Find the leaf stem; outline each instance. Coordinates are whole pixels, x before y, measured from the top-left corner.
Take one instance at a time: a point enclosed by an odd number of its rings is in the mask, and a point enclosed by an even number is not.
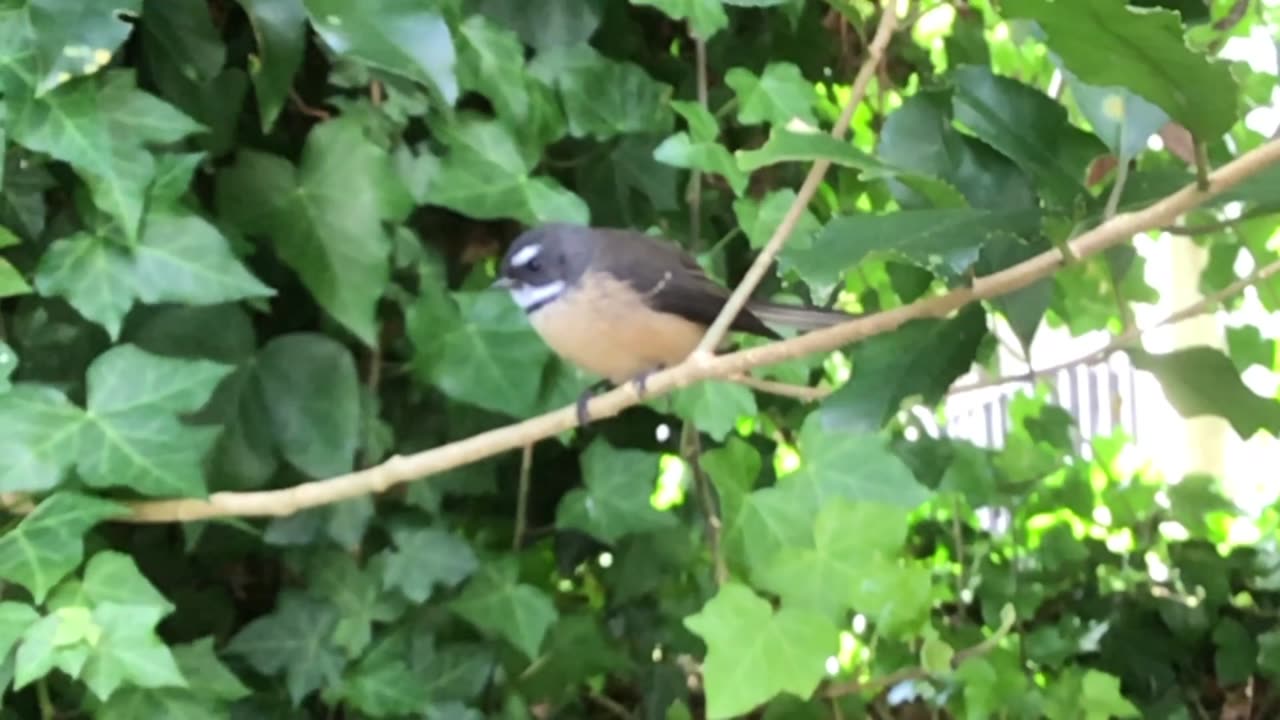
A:
[[[682,425],[681,452],[693,473],[699,507],[706,521],[708,548],[712,557],[715,581],[718,587],[729,580],[729,573],[722,551],[722,524],[716,508],[716,502],[711,490],[711,484],[700,464],[701,446],[699,434],[696,427],[692,422],[685,420]]]
[[[512,547],[518,551],[521,547],[527,528],[527,512],[528,498],[531,482],[531,473],[534,443],[524,445],[522,452],[517,499],[517,504]]]
[[[47,682],[47,677],[42,677],[36,681],[37,700],[40,710],[42,720],[53,720],[57,715],[57,711],[52,701]]]

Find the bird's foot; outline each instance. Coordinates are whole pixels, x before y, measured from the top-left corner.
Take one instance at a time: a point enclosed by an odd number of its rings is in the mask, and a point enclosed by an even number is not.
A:
[[[580,426],[584,426],[588,424],[590,420],[587,406],[596,391],[609,386],[608,381],[601,381],[588,386],[578,397],[576,403],[576,409],[578,422]]]
[[[651,370],[643,371],[634,377],[632,381],[635,387],[637,394],[640,398],[644,398],[647,392],[646,383],[650,375],[665,368],[661,365]]]

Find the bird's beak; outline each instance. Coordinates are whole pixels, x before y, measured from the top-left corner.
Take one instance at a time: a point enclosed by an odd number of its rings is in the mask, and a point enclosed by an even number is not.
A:
[[[516,286],[516,282],[510,278],[503,276],[499,276],[490,286],[491,289],[511,289]]]

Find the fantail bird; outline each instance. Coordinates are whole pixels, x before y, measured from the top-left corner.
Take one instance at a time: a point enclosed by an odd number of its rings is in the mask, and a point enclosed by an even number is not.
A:
[[[680,363],[691,354],[731,294],[708,277],[692,256],[675,245],[635,231],[551,223],[524,232],[514,240],[501,262],[494,286],[508,289],[515,302],[523,308],[538,335],[560,357],[617,385],[634,380],[643,393],[644,378],[654,371]],[[837,311],[750,300],[734,320],[730,329],[775,339],[780,337],[765,323],[810,330],[850,320],[854,316]],[[586,423],[585,405],[590,389],[578,399],[579,421]]]

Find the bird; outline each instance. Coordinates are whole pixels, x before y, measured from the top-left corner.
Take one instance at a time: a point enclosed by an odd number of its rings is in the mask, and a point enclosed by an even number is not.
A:
[[[633,381],[642,396],[647,375],[679,363],[692,353],[729,298],[731,292],[710,278],[691,255],[674,243],[635,230],[549,222],[526,230],[514,239],[500,261],[492,287],[506,289],[546,345],[562,359],[617,386]],[[749,300],[730,325],[729,329],[771,339],[781,338],[768,324],[810,331],[856,317],[842,311]],[[577,408],[580,425],[588,422],[586,406],[592,391],[590,387],[578,398]]]

